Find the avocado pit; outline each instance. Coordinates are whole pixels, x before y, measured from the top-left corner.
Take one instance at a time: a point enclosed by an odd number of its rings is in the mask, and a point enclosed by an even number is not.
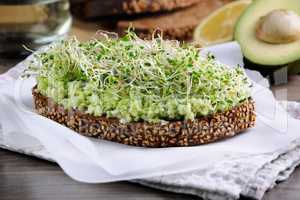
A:
[[[261,18],[258,22],[256,30],[256,37],[260,40],[267,43],[276,44],[284,44],[294,42],[298,40],[300,40],[300,16],[296,13],[293,11],[281,9],[277,9],[279,10],[274,10],[269,13],[265,16]]]

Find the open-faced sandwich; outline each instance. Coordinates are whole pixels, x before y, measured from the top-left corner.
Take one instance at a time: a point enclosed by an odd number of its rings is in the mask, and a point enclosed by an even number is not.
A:
[[[52,45],[45,51],[35,55],[35,60],[29,65],[29,70],[36,73],[37,84],[33,89],[34,102],[38,113],[70,128],[83,135],[99,138],[130,145],[150,147],[190,146],[202,144],[233,136],[255,125],[254,103],[250,96],[250,84],[242,68],[230,68],[216,61],[213,56],[203,57],[199,56],[199,49],[189,45],[181,45],[177,42],[164,40],[160,37],[147,41],[139,39],[135,34],[129,31],[123,38],[110,37],[105,34],[98,38],[85,43],[80,43],[74,38],[61,41]]]

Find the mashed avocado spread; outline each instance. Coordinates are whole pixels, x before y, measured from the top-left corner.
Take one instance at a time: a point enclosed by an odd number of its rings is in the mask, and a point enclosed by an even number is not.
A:
[[[232,69],[216,61],[213,56],[201,57],[198,49],[190,45],[181,45],[177,42],[164,40],[160,37],[147,41],[139,39],[133,32],[129,31],[123,38],[111,38],[103,33],[103,37],[82,44],[74,38],[68,39],[52,44],[46,51],[35,54],[35,58],[27,70],[27,74],[36,73],[38,90],[44,95],[51,98],[57,103],[62,105],[67,109],[75,108],[97,116],[117,117],[123,122],[141,121],[156,122],[163,120],[190,120],[217,112],[227,110],[247,100],[250,95],[249,82],[242,68]]]

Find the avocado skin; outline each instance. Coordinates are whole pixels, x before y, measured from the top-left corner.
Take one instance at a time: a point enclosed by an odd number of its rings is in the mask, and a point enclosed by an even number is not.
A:
[[[251,70],[259,71],[263,77],[267,78],[272,85],[278,85],[283,83],[287,83],[287,78],[285,82],[285,80],[276,80],[275,76],[276,72],[277,74],[280,73],[280,74],[284,75],[282,77],[290,75],[300,75],[300,60],[289,64],[284,65],[272,66],[272,67],[254,63],[245,57],[243,57],[244,67]],[[287,70],[284,70],[284,68],[287,68]],[[284,74],[281,73],[286,73]]]
[[[251,61],[245,57],[243,57],[243,60],[245,68],[258,71],[265,77],[269,75],[282,68],[287,67],[288,67],[288,71],[289,75],[291,75],[300,74],[300,60],[297,61],[289,64],[274,66],[268,66],[255,63]]]
[[[267,66],[255,63],[251,61],[245,57],[243,57],[243,60],[245,68],[252,70],[254,70],[259,71],[262,75],[262,76],[266,77],[272,74],[277,70],[285,66],[286,65],[272,66]]]

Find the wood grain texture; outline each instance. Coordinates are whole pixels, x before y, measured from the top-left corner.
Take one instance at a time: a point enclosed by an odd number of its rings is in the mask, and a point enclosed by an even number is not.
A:
[[[5,72],[11,67],[18,63],[20,60],[21,59],[12,58],[10,59],[6,58],[8,59],[4,59],[0,57],[0,74],[4,73]]]
[[[77,182],[69,178],[57,165],[48,162],[3,150],[0,150],[0,200],[11,200],[15,199],[22,200],[65,200],[69,199],[76,200],[132,200],[136,199],[159,200],[171,200],[175,199],[179,200],[190,199],[198,199],[196,197],[165,192],[148,188],[127,182],[123,182],[104,184],[86,184]]]
[[[154,200],[199,200],[200,198],[189,195],[171,193],[144,187],[139,185],[126,182],[120,182],[104,184],[90,184],[80,183],[71,179],[55,164],[4,150],[0,150],[0,200],[52,200],[56,199],[61,200],[131,200],[139,199]],[[298,168],[288,181],[280,184],[275,188],[266,194],[263,200],[299,200],[300,182],[300,169]],[[241,198],[241,200],[246,200],[246,198]]]

